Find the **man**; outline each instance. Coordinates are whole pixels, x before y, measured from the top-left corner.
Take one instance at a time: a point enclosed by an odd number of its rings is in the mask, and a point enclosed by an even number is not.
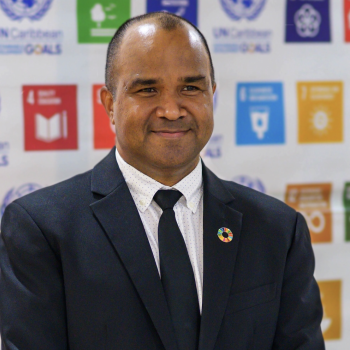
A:
[[[218,179],[200,160],[199,153],[209,139],[213,129],[212,100],[216,85],[209,50],[204,38],[196,28],[179,17],[164,13],[154,13],[131,19],[120,28],[110,43],[106,67],[106,87],[102,89],[101,99],[116,130],[116,148],[91,171],[24,197],[9,205],[2,219],[1,264],[1,327],[4,350],[166,349],[170,350],[197,349],[204,350],[245,349],[320,350],[325,348],[320,327],[322,315],[319,291],[313,276],[314,258],[307,226],[302,216],[281,202],[242,186]]]

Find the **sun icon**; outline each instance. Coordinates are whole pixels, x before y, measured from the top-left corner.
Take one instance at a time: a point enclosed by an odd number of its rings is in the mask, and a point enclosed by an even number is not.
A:
[[[311,114],[310,122],[312,131],[320,136],[327,134],[332,127],[331,125],[332,123],[331,113],[326,109],[322,107],[319,107],[314,110]]]

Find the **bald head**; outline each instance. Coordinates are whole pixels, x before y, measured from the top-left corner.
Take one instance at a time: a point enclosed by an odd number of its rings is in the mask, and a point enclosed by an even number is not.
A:
[[[182,18],[173,14],[162,12],[155,12],[132,18],[127,21],[117,30],[108,47],[105,75],[105,85],[114,97],[117,83],[119,62],[118,57],[122,51],[124,46],[126,47],[131,44],[138,40],[141,44],[140,40],[144,41],[150,39],[155,35],[157,30],[169,32],[179,31],[183,33],[188,33],[190,40],[200,43],[205,51],[210,68],[210,76],[213,85],[215,82],[214,70],[208,45],[203,35],[193,24]],[[134,35],[134,40],[130,41]]]

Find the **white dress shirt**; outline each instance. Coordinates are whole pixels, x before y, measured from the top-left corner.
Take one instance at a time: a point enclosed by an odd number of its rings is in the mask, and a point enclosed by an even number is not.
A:
[[[203,190],[202,167],[201,161],[199,161],[195,169],[178,183],[171,187],[166,186],[160,183],[139,171],[124,161],[116,149],[116,160],[127,184],[139,213],[159,272],[160,274],[159,258],[158,235],[158,226],[162,210],[153,199],[154,196],[158,190],[179,190],[183,195],[175,205],[174,209],[176,220],[185,242],[194,273],[200,310],[202,309],[203,279]]]

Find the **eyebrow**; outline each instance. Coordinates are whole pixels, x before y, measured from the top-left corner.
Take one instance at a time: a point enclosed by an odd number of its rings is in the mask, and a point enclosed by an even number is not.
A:
[[[128,89],[132,90],[133,89],[138,86],[148,86],[153,85],[159,82],[159,80],[155,79],[144,79],[138,78],[134,80],[133,80],[129,86]]]
[[[128,88],[130,90],[134,89],[138,86],[149,86],[154,85],[160,82],[160,79],[147,79],[137,78],[131,82]],[[178,79],[180,81],[186,83],[192,83],[205,80],[207,76],[200,75],[196,75],[198,76],[192,76],[182,77]]]
[[[196,75],[198,76],[189,76],[181,78],[179,78],[179,82],[180,81],[187,83],[192,83],[204,80],[206,79],[206,76],[200,75]]]

